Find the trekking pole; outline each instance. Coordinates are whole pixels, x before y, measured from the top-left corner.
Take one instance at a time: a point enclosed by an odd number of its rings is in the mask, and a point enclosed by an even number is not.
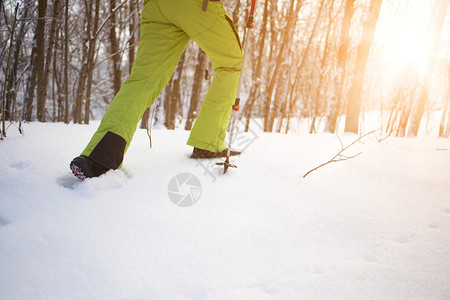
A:
[[[229,159],[234,133],[235,126],[238,113],[240,109],[240,96],[243,79],[245,71],[245,65],[247,53],[247,50],[251,34],[251,30],[254,26],[254,17],[256,0],[252,0],[251,8],[249,18],[246,26],[247,30],[247,34],[244,42],[243,51],[243,57],[238,86],[237,94],[234,105],[232,105],[232,110],[230,119],[231,123],[229,142],[226,159],[225,162],[217,163],[215,164],[224,166],[224,174],[226,173],[229,167],[236,168],[238,167],[234,164],[230,164]]]

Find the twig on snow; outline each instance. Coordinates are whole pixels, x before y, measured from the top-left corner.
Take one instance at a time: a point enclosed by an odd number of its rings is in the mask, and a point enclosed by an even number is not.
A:
[[[350,144],[348,146],[344,147],[341,140],[339,138],[339,140],[341,144],[341,150],[332,158],[328,161],[310,170],[305,174],[303,175],[303,179],[304,178],[309,174],[314,171],[330,163],[331,163],[348,160],[360,155],[362,152],[352,156],[343,155],[342,153],[350,147],[359,141],[363,138],[379,130],[380,129],[376,129],[376,130],[371,131],[361,136]]]

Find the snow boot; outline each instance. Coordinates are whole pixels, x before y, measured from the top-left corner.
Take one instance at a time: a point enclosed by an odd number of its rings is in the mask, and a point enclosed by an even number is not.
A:
[[[87,178],[99,177],[101,175],[107,172],[109,169],[98,163],[86,156],[82,155],[73,159],[70,164],[70,168],[72,172],[78,179],[83,180]]]
[[[212,152],[207,150],[201,149],[194,147],[193,153],[191,154],[190,158],[199,159],[208,159],[215,158],[226,157],[228,149],[226,149],[222,151]],[[242,152],[235,151],[230,151],[230,156],[234,156],[242,154],[240,153]]]

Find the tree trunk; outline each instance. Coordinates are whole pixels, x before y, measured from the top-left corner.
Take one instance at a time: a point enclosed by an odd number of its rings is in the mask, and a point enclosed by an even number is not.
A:
[[[447,114],[447,124],[443,132],[443,133],[442,137],[449,138],[450,136],[450,109]]]
[[[149,121],[151,107],[150,107],[145,110],[143,115],[141,119],[141,123],[140,128],[143,129],[148,129],[148,119]]]
[[[95,0],[95,10],[94,23],[93,28],[91,32],[91,36],[89,40],[89,45],[87,67],[87,72],[86,95],[85,108],[84,123],[89,125],[90,113],[91,93],[93,77],[94,58],[96,49],[96,43],[98,36],[99,13],[100,9],[100,0]],[[114,15],[114,11],[112,14]]]
[[[450,112],[449,108],[450,102],[450,66],[446,69],[448,70],[447,77],[447,86],[446,99],[444,105],[440,124],[439,131],[439,137],[444,137],[446,133],[446,123],[450,125]],[[447,117],[447,123],[446,120],[446,115]]]
[[[66,0],[65,5],[65,10],[64,37],[64,123],[68,124],[69,122],[69,81],[68,77],[69,65],[69,25],[68,27],[69,21],[69,0]]]
[[[13,49],[14,41],[14,36],[17,18],[17,14],[19,5],[19,3],[17,3],[14,14],[14,17],[12,22],[10,40],[8,55],[7,60],[7,64],[5,72],[6,75],[9,74],[9,70],[11,62]],[[4,84],[3,85],[2,106],[2,131],[0,137],[6,137],[6,127],[5,123],[6,119],[6,108],[5,106],[6,102],[7,86],[8,78],[5,78]]]
[[[85,24],[86,27],[85,32],[85,38],[83,42],[82,49],[82,66],[79,73],[77,90],[75,97],[75,106],[73,112],[73,122],[75,123],[82,124],[83,120],[82,116],[83,108],[83,101],[86,87],[88,56],[88,43],[90,43],[91,25],[92,21],[93,5],[93,0],[88,0],[90,1],[85,1],[86,17]]]
[[[280,110],[278,127],[276,132],[280,133],[283,125],[283,120],[288,117],[287,116],[288,102],[289,102],[287,98],[288,85],[291,79],[291,73],[292,73],[290,68],[287,68],[287,72],[285,81],[283,82],[281,90],[282,92],[282,102]],[[277,116],[273,116],[272,118],[272,122],[274,122],[276,117]]]
[[[37,117],[39,122],[45,122],[45,108],[46,104],[47,92],[49,80],[49,75],[51,66],[53,50],[56,33],[56,28],[58,16],[58,12],[59,0],[55,0],[53,5],[52,22],[50,32],[49,41],[47,49],[46,58],[43,76],[41,80],[40,79],[38,84],[37,107]]]
[[[364,76],[370,51],[373,42],[375,30],[379,15],[382,3],[382,0],[371,0],[369,7],[369,9],[363,24],[362,40],[358,48],[355,66],[355,73],[353,77],[349,93],[347,111],[345,128],[345,132],[352,132],[357,134],[359,131],[359,121],[361,102],[362,87],[364,80]]]
[[[300,63],[296,70],[296,76],[292,85],[291,86],[289,94],[289,108],[291,109],[294,105],[297,100],[295,99],[294,101],[295,90],[296,92],[298,81],[299,83],[302,73],[303,69],[306,63],[306,59],[308,56],[310,48],[311,48],[312,40],[315,35],[317,28],[318,23],[320,16],[320,12],[318,17],[315,21],[313,27],[310,37],[309,37],[307,45],[303,53],[303,55]],[[320,11],[321,11],[323,6],[324,2],[321,3]],[[289,117],[288,119],[288,125],[290,122]]]
[[[435,20],[433,34],[432,49],[427,61],[427,66],[426,73],[423,85],[423,89],[418,101],[418,105],[417,105],[413,114],[408,132],[408,136],[417,136],[419,129],[422,117],[424,112],[425,106],[428,100],[428,94],[431,83],[433,72],[434,62],[438,52],[441,39],[441,35],[444,24],[445,19],[449,4],[449,0],[440,0],[436,6],[436,16],[431,20]]]
[[[184,52],[180,60],[169,84],[169,88],[166,93],[164,101],[165,117],[165,121],[164,123],[167,129],[171,129],[171,130],[175,129],[175,122],[179,111],[178,107],[180,103],[181,99],[180,87],[184,64],[185,58],[185,54]]]
[[[137,0],[130,0],[129,3],[130,12],[131,18],[130,16],[129,33],[130,33],[129,42],[128,41],[130,48],[128,51],[129,55],[128,53],[129,58],[128,67],[129,73],[131,73],[132,66],[134,62],[135,58],[135,50],[138,38],[137,37],[137,31],[139,24],[138,26],[139,23],[136,16],[136,10],[138,5],[134,2]]]
[[[280,81],[276,88],[277,90],[276,94],[278,95],[277,99],[274,102],[274,108],[269,123],[269,132],[272,132],[275,119],[280,115],[280,123],[278,128],[278,132],[281,132],[282,120],[286,112],[287,106],[287,102],[291,101],[285,96],[287,96],[285,92],[288,88],[287,84],[290,82],[290,77],[288,74],[285,80]],[[297,70],[297,81],[300,76],[304,63],[306,60],[307,54],[313,38],[316,32],[317,26],[321,17],[322,10],[326,0],[322,0],[319,7],[319,11],[316,20],[315,20],[312,32],[308,42],[308,44],[303,56],[301,65]],[[285,71],[289,74],[288,70]]]
[[[64,61],[65,57],[64,50],[65,52],[64,31],[64,23],[62,22],[58,28],[57,33],[57,42],[55,43],[54,66],[54,77],[57,88],[57,122],[65,122],[65,81],[65,63]],[[65,3],[61,3],[61,15],[63,14],[63,10],[65,6]]]
[[[112,72],[111,76],[113,79],[113,87],[114,95],[117,94],[121,86],[121,56],[119,52],[119,43],[116,32],[117,23],[116,20],[116,16],[113,10],[116,6],[116,0],[110,0],[110,9],[111,17],[109,21],[110,23],[109,37],[110,47],[110,54],[112,57]]]
[[[43,75],[44,56],[45,38],[45,21],[47,4],[47,0],[38,0],[38,18],[32,51],[31,55],[30,70],[29,77],[27,83],[26,93],[24,98],[23,117],[26,121],[31,121],[32,119],[33,102],[36,85],[37,81],[41,82]]]
[[[258,41],[257,49],[258,49],[256,54],[257,60],[255,69],[253,73],[253,79],[250,92],[249,97],[245,105],[243,110],[243,114],[246,118],[245,132],[248,132],[255,102],[258,97],[263,75],[262,76],[263,63],[263,59],[265,64],[265,59],[263,53],[265,45],[267,33],[268,17],[268,5],[269,1],[265,1],[264,9],[263,18],[261,26],[260,37]]]
[[[316,131],[315,123],[318,116],[320,112],[320,104],[322,99],[321,94],[322,84],[325,71],[325,65],[327,57],[328,49],[328,44],[331,27],[331,14],[330,19],[328,25],[328,29],[326,35],[325,43],[323,52],[321,60],[321,64],[319,72],[319,81],[313,101],[313,106],[312,108],[313,112],[311,125],[310,129],[310,133],[315,133]],[[312,34],[314,34],[317,24],[320,19],[324,4],[325,4],[325,0],[323,0],[320,6],[315,26]],[[332,9],[332,1],[330,4],[330,12]]]
[[[291,1],[289,12],[287,18],[288,19],[286,27],[277,57],[276,63],[272,73],[271,79],[267,89],[267,95],[265,103],[264,124],[264,131],[269,133],[270,127],[270,115],[272,102],[272,98],[278,76],[279,71],[282,64],[285,60],[285,49],[288,48],[294,32],[294,28],[298,18],[298,13],[304,1]],[[295,7],[295,2],[297,4]]]
[[[233,17],[233,21],[235,24],[239,24],[239,16],[241,4],[241,0],[237,0],[236,3],[235,8],[234,6],[232,17]]]
[[[194,77],[194,81],[192,90],[189,109],[187,118],[185,126],[185,130],[191,130],[194,121],[197,116],[197,111],[199,106],[203,84],[204,80],[203,75],[207,65],[207,59],[208,59],[206,54],[203,50],[199,49]]]
[[[333,133],[336,131],[337,121],[341,108],[342,103],[344,103],[344,85],[348,52],[348,49],[350,37],[350,27],[354,12],[354,4],[355,0],[346,0],[346,1],[342,23],[337,60],[337,73],[335,83],[335,94],[328,105],[327,119],[325,127],[325,132]]]
[[[275,94],[273,101],[273,106],[271,110],[271,113],[268,125],[268,132],[272,132],[275,120],[280,114],[282,110],[283,103],[285,103],[287,85],[289,81],[290,74],[289,69],[289,64],[281,65],[281,69],[278,76],[278,81],[276,85]],[[281,119],[280,122],[281,124]]]
[[[22,21],[16,37],[15,42],[12,67],[9,72],[7,84],[6,104],[5,113],[5,118],[12,121],[15,117],[12,108],[16,106],[17,86],[17,82],[16,82],[20,56],[23,42],[28,28],[23,20]],[[28,19],[29,7],[28,3],[25,3],[21,16],[22,20]]]

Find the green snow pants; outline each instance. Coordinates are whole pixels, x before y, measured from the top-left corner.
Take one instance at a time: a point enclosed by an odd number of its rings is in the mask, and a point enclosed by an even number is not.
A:
[[[141,29],[137,55],[130,75],[113,100],[102,119],[100,125],[82,154],[111,169],[116,169],[122,164],[123,158],[145,110],[152,105],[171,77],[190,39],[194,40],[208,56],[216,73],[191,132],[187,144],[199,148],[215,152],[224,150],[226,146],[224,142],[232,105],[236,96],[243,55],[239,38],[234,25],[220,1],[210,1],[206,12],[202,11],[203,0],[145,0],[141,20]]]

